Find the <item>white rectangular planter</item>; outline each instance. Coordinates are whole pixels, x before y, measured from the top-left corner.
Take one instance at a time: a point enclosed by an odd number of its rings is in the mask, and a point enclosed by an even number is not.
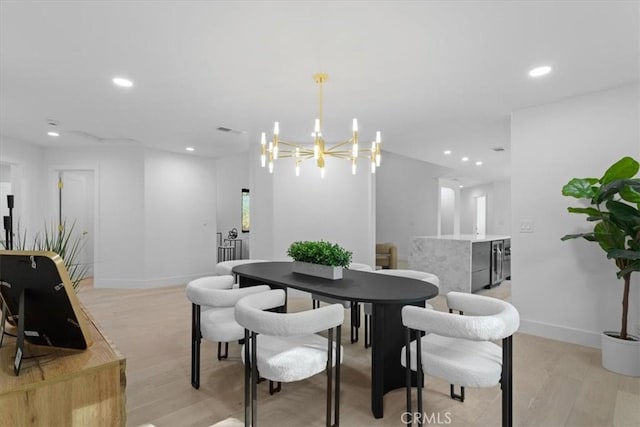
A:
[[[343,275],[343,267],[338,266],[338,267],[302,262],[297,261],[293,261],[292,270],[294,272],[333,280],[342,279]]]

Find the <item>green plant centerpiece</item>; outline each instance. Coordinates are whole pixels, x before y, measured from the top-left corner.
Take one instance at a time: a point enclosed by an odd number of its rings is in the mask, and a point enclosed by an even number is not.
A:
[[[332,279],[337,279],[342,278],[342,268],[347,267],[351,263],[352,253],[346,250],[337,244],[322,241],[297,241],[291,244],[287,251],[287,255],[294,259],[293,271],[295,272]]]
[[[628,323],[629,299],[632,273],[640,270],[640,179],[637,175],[640,168],[639,162],[630,157],[624,157],[609,167],[601,178],[572,178],[562,189],[562,195],[587,201],[588,207],[569,207],[568,212],[586,215],[589,223],[593,224],[593,230],[585,233],[571,234],[565,235],[562,240],[579,238],[598,243],[608,258],[613,260],[617,268],[617,278],[624,280],[624,288],[622,302],[621,332],[608,335],[618,339],[638,342],[637,338],[627,333]],[[603,340],[603,364],[605,364],[605,349]],[[640,369],[640,356],[634,369]]]

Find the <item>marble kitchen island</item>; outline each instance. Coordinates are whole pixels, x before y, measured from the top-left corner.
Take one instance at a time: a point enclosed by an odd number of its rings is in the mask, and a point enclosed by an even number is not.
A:
[[[451,291],[471,292],[476,290],[480,287],[497,285],[503,278],[504,247],[506,242],[510,250],[510,236],[502,235],[482,235],[460,234],[458,235],[428,236],[416,236],[411,238],[410,246],[409,269],[428,272],[437,275],[440,281],[440,293],[445,294]]]

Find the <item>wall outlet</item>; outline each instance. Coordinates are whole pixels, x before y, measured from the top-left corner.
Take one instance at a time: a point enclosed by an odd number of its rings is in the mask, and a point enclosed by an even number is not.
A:
[[[529,220],[522,220],[524,221],[520,221],[520,228],[519,226],[520,233],[533,233],[535,229],[535,225],[533,221]]]

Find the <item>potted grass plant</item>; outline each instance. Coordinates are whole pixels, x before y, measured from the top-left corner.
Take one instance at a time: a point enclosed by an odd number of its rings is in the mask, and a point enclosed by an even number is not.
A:
[[[14,249],[18,250],[47,251],[53,252],[57,254],[61,257],[69,275],[74,291],[78,293],[80,282],[87,277],[89,270],[89,265],[80,262],[81,253],[85,243],[85,236],[86,232],[78,233],[74,232],[75,226],[75,221],[68,226],[65,218],[60,225],[44,223],[44,231],[41,233],[37,232],[29,242],[26,230],[21,231],[20,226],[18,226],[16,245]]]
[[[336,280],[342,278],[342,269],[349,266],[353,254],[337,244],[333,244],[326,241],[298,241],[291,244],[287,251],[287,255],[293,258],[293,271],[299,273]]]
[[[631,276],[634,271],[640,271],[640,180],[638,173],[640,166],[637,160],[630,157],[624,157],[609,167],[601,178],[573,178],[562,189],[562,195],[586,201],[587,206],[567,208],[570,213],[587,215],[587,220],[592,226],[592,230],[582,233],[565,235],[562,240],[581,238],[588,241],[597,243],[609,259],[613,260],[617,268],[617,278],[623,280],[621,331],[606,331],[602,333],[602,361],[605,368],[618,373],[634,376],[640,376],[640,339],[628,332],[628,321],[630,289],[632,285]]]

